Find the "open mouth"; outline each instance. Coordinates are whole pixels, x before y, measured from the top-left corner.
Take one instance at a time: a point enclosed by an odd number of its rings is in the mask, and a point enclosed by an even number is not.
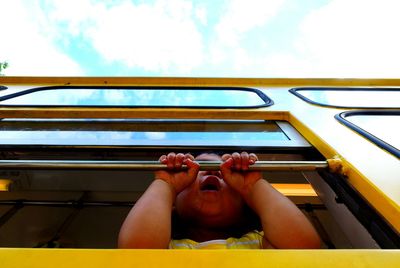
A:
[[[220,179],[217,176],[211,175],[206,177],[205,178],[200,184],[200,190],[203,191],[219,191],[221,187]]]

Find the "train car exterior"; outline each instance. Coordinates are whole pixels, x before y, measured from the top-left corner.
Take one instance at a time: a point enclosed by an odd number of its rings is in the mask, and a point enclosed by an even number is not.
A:
[[[208,148],[221,150],[253,149],[265,156],[265,160],[282,160],[327,161],[328,168],[317,173],[304,170],[300,173],[312,187],[316,207],[324,206],[342,231],[346,246],[340,247],[332,236],[325,241],[325,248],[317,250],[214,250],[195,251],[173,250],[122,250],[113,248],[84,246],[75,248],[66,242],[55,250],[45,243],[40,244],[43,248],[29,248],[29,242],[1,244],[0,261],[2,267],[127,267],[140,266],[153,267],[202,266],[243,267],[293,266],[300,267],[320,266],[373,267],[377,266],[396,267],[400,264],[400,126],[400,79],[281,79],[223,78],[55,77],[0,77],[0,142],[2,157],[0,164],[1,177],[0,208],[0,240],[10,240],[12,227],[6,224],[19,213],[17,206],[28,206],[44,200],[34,196],[44,184],[50,197],[55,182],[43,182],[44,174],[28,173],[14,176],[13,171],[33,169],[34,160],[43,165],[54,160],[67,162],[80,158],[101,165],[103,160],[114,161],[151,156],[164,150],[201,150]],[[164,96],[165,103],[134,102],[142,95],[135,95],[136,100],[125,100],[132,92],[141,90],[159,92],[172,91],[171,95]],[[125,122],[131,122],[139,131],[154,134],[142,137],[135,143],[120,136],[116,141],[107,134],[131,131]],[[60,131],[69,134],[80,129],[87,132],[104,130],[103,136],[84,136],[81,132],[68,138],[68,144],[61,144],[60,140],[67,140]],[[188,135],[161,141],[160,132],[184,132]],[[229,136],[213,142],[216,136],[206,136],[196,139],[189,136],[205,132]],[[108,186],[98,186],[93,178],[93,187],[104,194]],[[66,185],[64,179],[57,192],[72,191]],[[205,98],[193,101],[193,96],[180,97],[188,92]],[[108,91],[101,101],[90,97]],[[239,101],[229,101],[237,92]],[[289,185],[290,181],[282,183],[277,179],[277,185]],[[93,126],[85,125],[86,120],[92,121]],[[29,221],[23,223],[24,228],[29,228]],[[246,124],[253,124],[247,130],[243,130]],[[34,122],[39,122],[40,126],[35,130]],[[198,123],[208,124],[204,130]],[[82,95],[85,101],[78,99]]]

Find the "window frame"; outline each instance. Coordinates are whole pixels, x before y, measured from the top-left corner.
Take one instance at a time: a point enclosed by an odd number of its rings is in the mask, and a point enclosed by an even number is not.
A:
[[[193,87],[187,86],[47,86],[43,87],[36,87],[23,90],[6,95],[0,96],[0,107],[13,107],[17,108],[24,107],[70,108],[74,107],[79,108],[134,108],[174,108],[197,109],[237,109],[260,108],[272,106],[274,103],[272,99],[267,96],[264,92],[256,88],[242,87],[226,87],[194,86]],[[163,106],[151,105],[138,105],[134,106],[120,105],[50,105],[22,105],[2,104],[2,101],[7,100],[40,91],[49,90],[56,90],[58,89],[74,89],[83,90],[87,89],[110,90],[122,89],[129,90],[141,89],[142,90],[199,90],[197,91],[206,90],[231,90],[251,92],[256,94],[264,104],[257,105],[237,106],[209,106],[205,105],[199,106],[188,106],[167,105]]]

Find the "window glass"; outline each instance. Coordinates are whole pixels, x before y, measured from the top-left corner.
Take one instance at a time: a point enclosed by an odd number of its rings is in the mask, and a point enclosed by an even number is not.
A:
[[[356,110],[341,113],[336,115],[335,118],[345,125],[358,133],[378,146],[399,158],[400,158],[400,130],[398,126],[400,125],[400,110]]]
[[[140,106],[157,106],[161,107],[165,106],[180,107],[250,107],[265,106],[271,102],[261,91],[248,89],[222,88],[215,89],[211,88],[188,89],[184,88],[118,88],[83,88],[70,87],[66,88],[41,88],[30,90],[0,98],[0,105],[18,105],[73,106],[127,106],[131,107]]]
[[[326,106],[341,107],[374,108],[393,108],[400,107],[400,89],[355,89],[323,88],[319,89],[311,88],[300,88],[298,89],[292,89],[291,92],[304,100],[309,102]]]
[[[358,116],[350,116],[346,118],[347,120],[361,128],[367,132],[382,140],[396,148],[400,150],[400,115],[362,115]]]
[[[152,120],[140,121],[113,121],[105,120],[70,122],[64,120],[58,121],[36,120],[18,120],[9,119],[0,121],[0,145],[68,145],[77,146],[81,145],[90,146],[258,146],[310,146],[298,134],[294,134],[295,130],[286,122],[272,122],[258,121],[252,122],[246,121],[240,122],[218,121],[196,121],[190,122],[186,121],[173,122]]]

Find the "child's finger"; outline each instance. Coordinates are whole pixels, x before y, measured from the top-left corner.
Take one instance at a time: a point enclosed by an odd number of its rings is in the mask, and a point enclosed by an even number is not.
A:
[[[159,162],[163,164],[165,164],[167,160],[167,156],[165,155],[161,155],[159,159]]]
[[[235,152],[232,155],[232,157],[234,161],[234,167],[238,170],[242,169],[241,168],[241,157],[239,153]]]
[[[175,158],[175,162],[174,164],[175,168],[180,169],[182,166],[183,160],[184,162],[185,157],[182,153],[178,153]]]
[[[196,162],[191,160],[192,159],[186,158],[183,163],[187,165],[188,169],[188,176],[192,178],[196,178],[199,170],[200,169],[200,165]]]
[[[241,155],[242,170],[245,171],[247,171],[249,166],[249,154],[246,152],[242,152]]]
[[[220,168],[223,178],[230,177],[232,173],[231,169],[234,164],[234,162],[233,158],[230,158],[225,161],[226,162],[221,163]]]
[[[258,162],[258,158],[256,154],[252,153],[250,153],[249,156],[249,164],[251,165],[255,163],[257,160]]]
[[[167,157],[167,163],[166,163],[168,168],[171,169],[175,168],[174,167],[175,157],[176,157],[175,153],[172,152],[168,154]]]
[[[193,161],[195,159],[194,156],[189,153],[186,153],[185,155],[185,159],[189,159]]]
[[[220,158],[224,161],[225,161],[229,159],[230,158],[231,158],[233,157],[229,154],[225,154]]]

